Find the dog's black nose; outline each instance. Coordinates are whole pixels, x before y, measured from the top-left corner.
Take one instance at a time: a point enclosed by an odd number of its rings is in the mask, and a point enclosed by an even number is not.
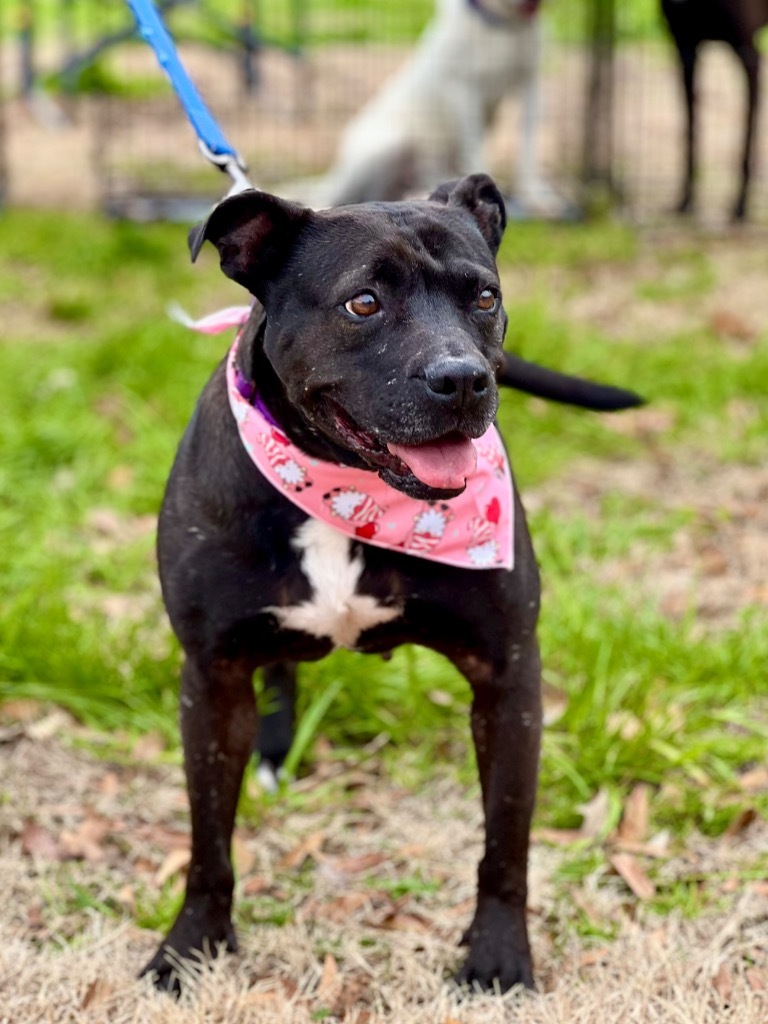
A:
[[[437,360],[424,368],[424,380],[431,397],[447,405],[457,408],[471,404],[485,396],[491,384],[491,376],[486,366],[480,361],[471,357],[458,357],[448,356]]]

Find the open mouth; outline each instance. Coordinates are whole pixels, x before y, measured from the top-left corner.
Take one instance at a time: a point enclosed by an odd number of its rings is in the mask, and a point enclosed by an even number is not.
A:
[[[467,480],[476,469],[477,453],[472,439],[456,430],[434,439],[417,444],[386,443],[378,440],[360,428],[336,403],[332,403],[333,420],[336,430],[347,446],[366,461],[380,470],[386,471],[386,479],[395,486],[414,477],[429,489],[458,493],[465,488]]]

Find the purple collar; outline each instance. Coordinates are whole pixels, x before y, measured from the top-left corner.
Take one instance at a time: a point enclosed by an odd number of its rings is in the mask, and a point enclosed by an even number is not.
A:
[[[247,402],[251,403],[256,393],[255,383],[247,378],[237,366],[235,369],[235,382],[237,389],[240,394]]]
[[[237,390],[242,397],[259,412],[270,425],[279,429],[279,425],[272,415],[260,396],[257,391],[255,383],[247,378],[237,366],[235,369],[235,383]]]

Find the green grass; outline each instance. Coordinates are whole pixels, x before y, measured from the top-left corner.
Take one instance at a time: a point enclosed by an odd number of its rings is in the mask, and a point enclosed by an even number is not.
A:
[[[138,927],[148,929],[165,932],[169,930],[180,910],[183,900],[183,893],[178,877],[164,883],[159,894],[155,891],[149,892],[140,887],[136,896],[136,909],[134,913],[134,919]]]
[[[181,4],[163,17],[176,41],[201,40],[211,45],[232,47],[250,9],[254,12],[252,26],[263,42],[288,48],[333,42],[366,42],[391,43],[412,41],[422,29],[433,9],[433,0],[377,0],[375,17],[369,5],[361,0],[277,0],[252,6],[241,0],[217,0],[207,4]],[[79,0],[68,23],[62,20],[62,6],[59,0],[35,0],[35,32],[38,39],[47,41],[63,32],[64,23],[83,50],[94,40],[123,29],[133,23],[132,15],[123,0]],[[11,0],[0,19],[0,37],[12,34],[22,22],[22,0]]]
[[[187,261],[184,231],[179,227],[112,224],[86,216],[7,212],[0,221],[0,409],[0,699],[21,695],[63,704],[88,723],[113,732],[158,729],[175,749],[178,654],[156,595],[152,531],[134,531],[135,522],[156,512],[173,454],[198,392],[229,341],[194,335],[167,319],[165,305],[176,300],[196,314],[243,299],[241,291],[220,276],[211,253],[193,269]],[[576,806],[606,787],[617,807],[633,782],[644,779],[658,788],[653,820],[683,836],[693,825],[718,834],[747,800],[736,785],[738,770],[764,757],[768,718],[763,679],[768,650],[764,613],[746,611],[743,628],[703,635],[694,621],[672,622],[639,598],[634,579],[613,587],[596,583],[591,570],[634,549],[664,552],[691,517],[686,509],[664,514],[652,496],[607,495],[597,518],[540,511],[530,517],[546,588],[540,635],[547,677],[568,693],[567,711],[546,734],[538,818],[563,828],[579,822]],[[669,453],[740,462],[759,459],[766,430],[765,383],[768,378],[768,345],[763,338],[735,359],[727,346],[704,330],[620,343],[561,314],[549,274],[556,270],[571,288],[588,287],[590,271],[610,263],[633,275],[639,240],[626,228],[600,224],[556,228],[532,225],[513,226],[500,258],[508,273],[532,267],[539,283],[519,296],[507,289],[511,344],[525,356],[635,387],[675,415],[661,442]],[[342,652],[303,670],[301,754],[311,758],[314,740],[321,731],[341,754],[385,733],[394,752],[409,751],[408,770],[417,779],[438,759],[453,761],[470,780],[466,682],[442,659],[425,650],[401,649],[389,663]],[[583,457],[642,460],[648,453],[641,438],[624,436],[599,417],[507,394],[500,417],[523,492]],[[711,288],[713,256],[702,250],[692,260],[694,302]],[[137,602],[138,616],[121,616],[108,608],[113,595]],[[678,289],[645,290],[643,301],[663,304],[680,299]],[[727,416],[734,397],[756,406],[752,420]],[[114,530],[105,538],[94,523],[94,510],[105,510]],[[767,813],[765,797],[749,799]]]

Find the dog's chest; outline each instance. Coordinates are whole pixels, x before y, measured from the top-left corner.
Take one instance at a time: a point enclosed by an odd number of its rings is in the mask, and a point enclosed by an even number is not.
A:
[[[291,543],[299,556],[301,569],[311,587],[310,599],[294,605],[271,606],[265,610],[274,614],[282,628],[297,630],[322,639],[329,639],[335,647],[354,648],[362,634],[373,627],[393,621],[402,615],[403,609],[400,604],[383,603],[371,595],[360,592],[360,582],[364,567],[363,558],[350,539],[319,520],[309,519],[298,530]]]

